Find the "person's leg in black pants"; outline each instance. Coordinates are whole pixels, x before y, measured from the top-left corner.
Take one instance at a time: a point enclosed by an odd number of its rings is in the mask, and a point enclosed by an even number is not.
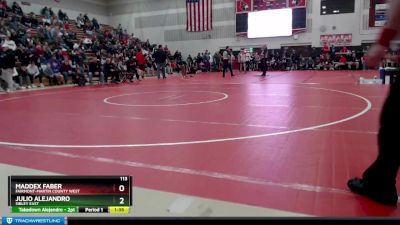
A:
[[[391,87],[390,92],[386,100],[381,113],[380,123],[380,127],[378,136],[379,154],[376,160],[364,173],[362,179],[356,178],[349,180],[348,185],[351,190],[359,194],[365,195],[381,203],[388,205],[397,205],[398,197],[396,187],[396,179],[400,163],[400,103],[400,82],[396,81]]]
[[[105,73],[104,78],[104,83],[107,84],[108,82],[109,73]]]
[[[228,64],[228,60],[223,60],[223,77],[225,77],[226,70],[227,70],[229,62]]]
[[[266,76],[266,72],[268,69],[268,68],[267,64],[266,59],[262,59],[262,64],[261,62],[262,68],[262,72],[263,72],[261,76]]]
[[[230,72],[232,77],[234,76],[233,74],[232,67],[228,60],[223,60],[223,77],[225,77],[225,74],[227,70],[228,68]]]

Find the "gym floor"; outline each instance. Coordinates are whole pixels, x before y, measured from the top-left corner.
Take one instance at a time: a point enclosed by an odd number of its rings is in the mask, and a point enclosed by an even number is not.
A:
[[[377,156],[377,133],[380,110],[388,90],[387,85],[358,85],[359,76],[367,78],[377,75],[377,71],[292,71],[288,72],[270,72],[268,77],[262,78],[256,72],[236,73],[235,77],[222,78],[221,73],[201,73],[192,78],[183,79],[177,76],[172,76],[165,80],[148,78],[140,82],[104,86],[68,87],[19,92],[0,95],[0,177],[4,186],[7,175],[32,174],[97,175],[133,175],[135,191],[133,215],[140,216],[350,216],[400,216],[400,209],[383,206],[349,192],[346,183],[349,178],[360,175]],[[1,199],[2,212],[6,211],[6,199]],[[6,189],[2,187],[3,195],[7,196]]]

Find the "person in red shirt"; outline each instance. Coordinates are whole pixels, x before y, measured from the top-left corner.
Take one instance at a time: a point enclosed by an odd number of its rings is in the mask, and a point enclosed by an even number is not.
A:
[[[341,48],[341,53],[344,54],[348,54],[349,52],[349,51],[346,46],[343,46],[342,50]]]
[[[2,1],[0,1],[0,17],[4,17],[6,16],[6,12],[8,9],[7,2],[4,0]]]
[[[144,75],[146,66],[144,65],[146,65],[146,61],[141,49],[139,49],[137,54],[136,55],[136,59],[138,67],[138,72],[139,76],[141,76],[143,80],[144,79]]]
[[[70,30],[70,25],[67,21],[65,24],[64,22],[64,29],[66,30]]]
[[[325,42],[322,50],[324,54],[328,54],[330,52],[330,48],[327,42]]]
[[[345,55],[341,55],[339,61],[339,63],[335,65],[336,70],[338,68],[340,68],[342,70],[347,68],[347,57],[346,59]]]
[[[345,56],[343,54],[340,58],[340,61],[338,61],[342,64],[346,64],[347,62],[347,60]]]

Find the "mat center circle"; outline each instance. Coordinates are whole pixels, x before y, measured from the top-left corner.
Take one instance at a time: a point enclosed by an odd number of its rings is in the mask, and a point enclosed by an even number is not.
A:
[[[156,91],[154,92],[138,92],[119,95],[108,97],[103,100],[104,103],[114,105],[120,106],[139,107],[159,107],[182,106],[195,105],[211,103],[225,100],[229,97],[226,93],[209,91]]]

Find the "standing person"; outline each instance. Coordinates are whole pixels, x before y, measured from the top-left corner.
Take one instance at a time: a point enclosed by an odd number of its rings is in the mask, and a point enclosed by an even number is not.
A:
[[[143,79],[144,79],[145,70],[145,66],[146,62],[145,57],[143,54],[141,49],[139,49],[137,54],[136,55],[137,66],[138,66],[137,70],[137,74]]]
[[[163,49],[162,45],[159,45],[157,50],[156,51],[153,55],[153,57],[157,66],[157,75],[158,79],[161,79],[160,72],[162,73],[163,79],[166,79],[165,69],[167,56]]]
[[[187,76],[187,65],[185,61],[181,61],[180,63],[180,67],[182,78],[186,78]]]
[[[7,36],[6,39],[2,45],[3,50],[5,54],[4,58],[1,58],[2,76],[2,77],[7,84],[6,92],[11,92],[15,90],[14,87],[13,77],[15,70],[15,55],[16,45],[14,41],[10,40],[10,36]]]
[[[219,71],[220,58],[220,54],[218,50],[217,53],[216,51],[213,57],[214,67],[214,69],[212,70],[217,71],[219,72],[220,70]]]
[[[223,58],[223,78],[225,78],[225,72],[226,72],[228,68],[230,72],[232,77],[234,76],[233,71],[232,73],[231,56],[232,54],[230,49],[228,45],[223,53],[222,60]]]
[[[246,70],[246,54],[244,49],[241,49],[240,53],[238,55],[239,67],[239,71],[241,72],[245,72]]]
[[[260,56],[257,51],[254,53],[254,71],[258,71],[259,68]]]
[[[189,68],[192,67],[193,61],[193,59],[189,53],[189,55],[187,59],[187,63]]]
[[[350,190],[358,194],[363,195],[385,205],[397,206],[398,196],[396,186],[396,179],[400,163],[400,144],[399,140],[400,136],[399,130],[400,124],[400,109],[399,105],[400,101],[400,82],[397,78],[395,82],[391,85],[390,91],[382,109],[380,119],[380,125],[378,137],[379,153],[377,158],[373,164],[364,172],[362,178],[352,178],[347,183]],[[370,50],[367,55],[367,61],[370,66],[374,67],[378,65],[385,56],[385,52],[389,47],[392,40],[396,37],[400,30],[400,0],[391,0],[389,8],[390,10],[387,24],[382,31],[379,39]]]
[[[250,50],[245,50],[246,56],[245,54],[246,58],[245,56],[246,60],[245,67],[245,72],[250,71],[250,69],[251,55],[249,51]]]
[[[268,69],[268,63],[267,65],[268,55],[268,50],[267,45],[263,45],[260,57],[261,62],[261,66],[260,64],[263,73],[262,74],[261,76],[265,76],[267,75],[266,73]]]

